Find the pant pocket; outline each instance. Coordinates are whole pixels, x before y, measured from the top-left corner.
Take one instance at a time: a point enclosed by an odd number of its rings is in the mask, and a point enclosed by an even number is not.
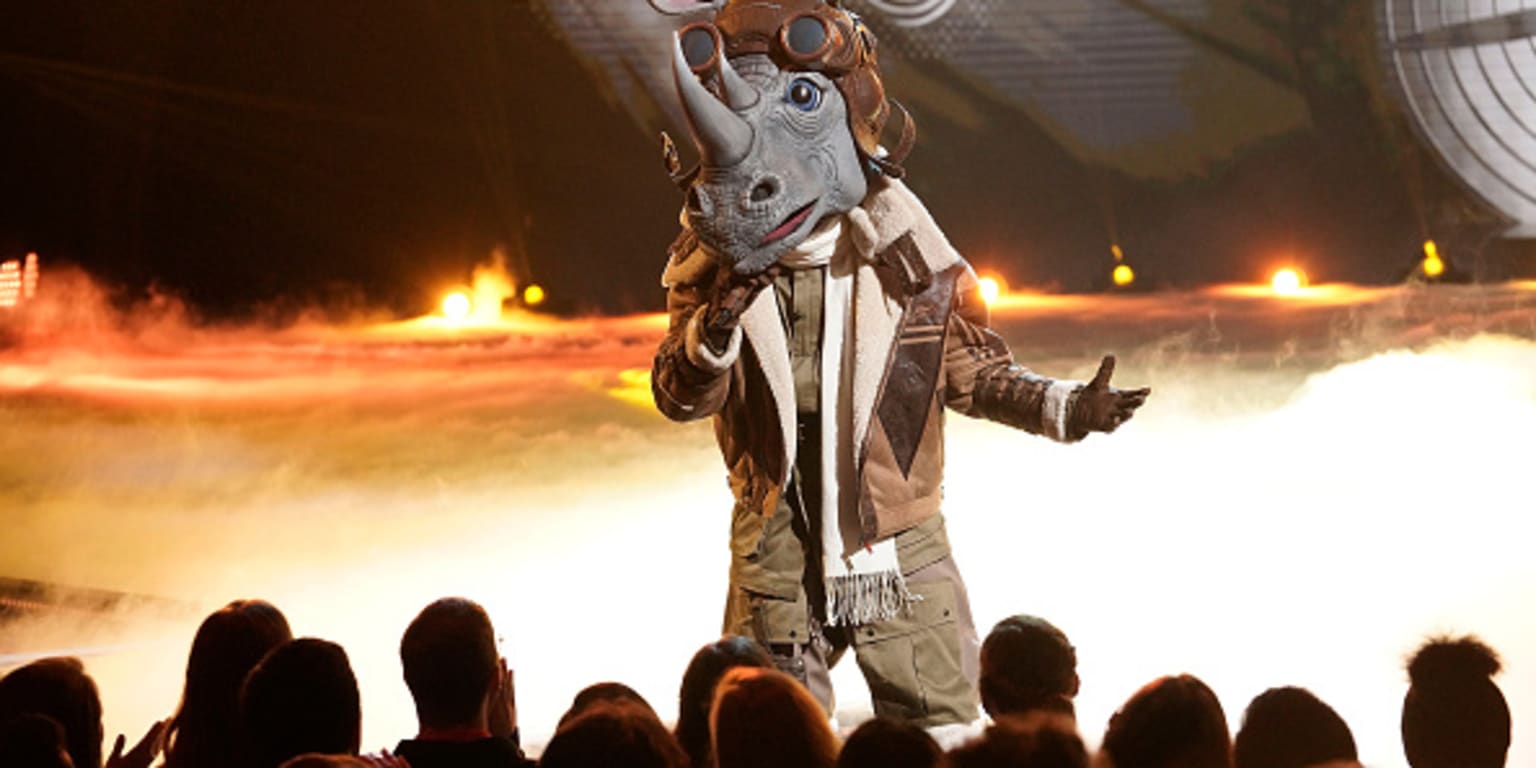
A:
[[[907,613],[888,620],[860,626],[854,632],[855,649],[859,665],[869,686],[876,714],[914,722],[924,726],[971,722],[979,716],[974,689],[964,674],[954,585],[948,582],[908,583],[913,594],[920,597]]]

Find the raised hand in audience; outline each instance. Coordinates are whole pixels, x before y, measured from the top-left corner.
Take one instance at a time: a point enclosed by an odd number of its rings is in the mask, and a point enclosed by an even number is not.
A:
[[[126,736],[120,733],[116,738],[110,755],[106,760],[104,768],[147,768],[161,755],[164,745],[164,736],[167,720],[162,720],[154,722],[141,739],[127,753],[123,752],[126,742]]]

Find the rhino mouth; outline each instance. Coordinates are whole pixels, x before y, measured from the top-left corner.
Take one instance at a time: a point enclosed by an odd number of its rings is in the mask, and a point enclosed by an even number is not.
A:
[[[797,230],[809,217],[819,201],[814,200],[793,212],[779,225],[765,235],[759,243],[759,247],[765,246],[782,239]]]

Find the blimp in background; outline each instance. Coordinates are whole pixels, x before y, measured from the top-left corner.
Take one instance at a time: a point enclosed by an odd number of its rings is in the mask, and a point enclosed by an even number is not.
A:
[[[1536,2],[1448,2],[1444,0],[1380,0],[1379,13],[1382,46],[1387,59],[1389,81],[1420,136],[1472,192],[1504,218],[1508,226],[1501,236],[1528,240],[1536,237]]]
[[[849,0],[843,4],[876,29],[889,92],[915,116],[920,136],[911,181],[973,262],[997,266],[1016,280],[1069,290],[1112,288],[1122,258],[1137,265],[1138,283],[1153,286],[1262,278],[1280,261],[1299,262],[1325,278],[1383,284],[1421,273],[1427,245],[1457,273],[1485,280],[1536,274],[1536,55],[1532,46],[1536,4],[1438,2],[1431,0],[1295,3],[1267,0]],[[671,0],[636,3],[546,2],[543,11],[618,103],[647,130],[686,135],[667,66],[671,30],[710,12],[714,3]]]

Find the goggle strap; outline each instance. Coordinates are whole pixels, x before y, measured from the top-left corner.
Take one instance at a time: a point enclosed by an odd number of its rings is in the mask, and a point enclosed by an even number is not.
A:
[[[917,137],[915,123],[910,114],[901,103],[893,99],[888,99],[888,103],[899,113],[902,121],[901,135],[895,148],[889,151],[885,157],[871,157],[871,161],[884,173],[893,178],[900,179],[905,176],[905,170],[902,164],[913,148]]]

